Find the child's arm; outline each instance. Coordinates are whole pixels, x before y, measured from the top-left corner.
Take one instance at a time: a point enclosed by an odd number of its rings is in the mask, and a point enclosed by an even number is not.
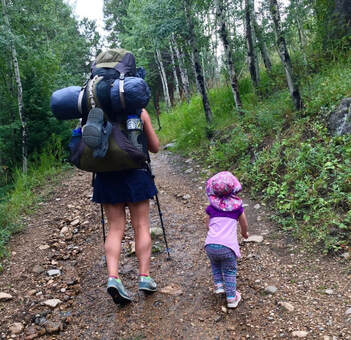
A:
[[[244,212],[240,215],[239,219],[239,223],[241,228],[241,234],[246,240],[248,237],[248,223]]]

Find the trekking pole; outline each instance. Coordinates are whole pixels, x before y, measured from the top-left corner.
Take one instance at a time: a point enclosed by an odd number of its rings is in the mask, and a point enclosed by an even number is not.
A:
[[[160,219],[161,226],[166,247],[167,255],[168,255],[167,260],[171,260],[170,253],[170,249],[168,246],[167,238],[166,237],[166,233],[164,225],[162,216],[163,216],[160,205],[157,193],[156,192],[155,197],[157,206]],[[147,170],[148,170],[151,177],[155,184],[154,178],[156,177],[153,175],[150,163],[150,159],[148,156]]]
[[[166,259],[170,260],[171,259],[170,254],[170,249],[169,249],[166,237],[166,234],[163,222],[162,214],[159,201],[158,196],[159,195],[155,194],[156,202],[157,205],[160,218],[161,228],[162,226],[163,235],[166,247],[166,252],[167,250],[168,258]]]

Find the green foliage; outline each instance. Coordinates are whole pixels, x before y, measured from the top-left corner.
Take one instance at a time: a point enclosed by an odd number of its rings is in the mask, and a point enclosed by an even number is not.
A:
[[[6,195],[2,201],[0,199],[0,259],[7,253],[6,244],[12,234],[19,231],[23,228],[24,223],[21,219],[23,216],[31,213],[35,207],[35,203],[39,202],[40,196],[37,187],[45,185],[48,181],[52,182],[56,180],[58,174],[62,172],[63,167],[62,158],[64,152],[61,141],[53,135],[43,149],[42,153],[37,155],[33,161],[29,164],[29,170],[27,175],[23,175],[20,169],[16,169],[12,188]]]
[[[247,79],[242,79],[239,84],[244,104],[244,115],[239,115],[233,108],[231,92],[229,88],[214,89],[210,91],[210,100],[214,115],[213,124],[206,129],[210,139],[205,135],[206,127],[199,98],[195,96],[188,106],[183,104],[177,107],[169,114],[161,114],[162,127],[160,136],[163,143],[176,140],[176,150],[191,155],[217,171],[228,170],[235,172],[250,192],[268,203],[275,212],[273,219],[284,229],[311,246],[317,246],[324,251],[336,251],[351,244],[350,230],[351,212],[351,136],[335,137],[330,136],[326,127],[327,117],[343,97],[351,96],[350,84],[351,56],[341,57],[337,62],[320,65],[318,73],[307,73],[301,82],[304,93],[305,110],[298,112],[294,111],[280,71],[274,65],[273,72],[269,77],[263,74],[265,95],[259,98],[254,94]]]

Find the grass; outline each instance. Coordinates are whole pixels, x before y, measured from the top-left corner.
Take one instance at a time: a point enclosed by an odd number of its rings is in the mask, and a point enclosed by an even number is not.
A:
[[[62,160],[63,151],[60,141],[53,137],[48,144],[41,155],[36,155],[30,163],[27,175],[23,175],[20,169],[16,170],[14,177],[14,182],[11,190],[6,195],[0,204],[0,259],[7,255],[7,250],[6,245],[12,234],[16,233],[23,229],[22,217],[31,213],[35,209],[35,205],[41,197],[35,189],[43,185],[49,180],[55,180],[58,173],[62,172],[63,165]],[[0,269],[1,271],[1,262]]]
[[[351,97],[351,54],[336,61],[319,65],[318,72],[300,72],[305,75],[300,80],[303,99],[305,107],[300,113],[295,111],[284,81],[283,73],[278,69],[278,65],[274,66],[272,75],[263,74],[259,95],[255,94],[245,78],[239,82],[244,106],[244,115],[239,115],[234,108],[231,90],[227,88],[212,89],[209,93],[210,102],[214,118],[210,126],[207,126],[200,98],[196,95],[189,104],[181,103],[170,112],[161,115],[162,130],[159,134],[162,143],[167,143],[176,139],[175,151],[194,157],[205,165],[211,167],[213,172],[225,170],[233,171],[241,180],[252,195],[266,201],[275,211],[273,218],[281,227],[311,247],[318,246],[323,252],[336,251],[351,246],[350,228],[351,224],[351,136],[336,137],[329,134],[327,127],[327,122],[330,112],[336,108],[342,98]]]

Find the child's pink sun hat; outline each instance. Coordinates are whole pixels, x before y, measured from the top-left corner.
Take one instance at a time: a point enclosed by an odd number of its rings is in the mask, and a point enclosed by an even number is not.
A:
[[[236,177],[231,173],[227,171],[223,171],[218,173],[212,177],[207,181],[206,188],[206,192],[209,199],[210,204],[214,207],[219,210],[226,211],[232,211],[237,209],[242,206],[242,201],[238,196],[234,196],[242,190],[242,186]]]

